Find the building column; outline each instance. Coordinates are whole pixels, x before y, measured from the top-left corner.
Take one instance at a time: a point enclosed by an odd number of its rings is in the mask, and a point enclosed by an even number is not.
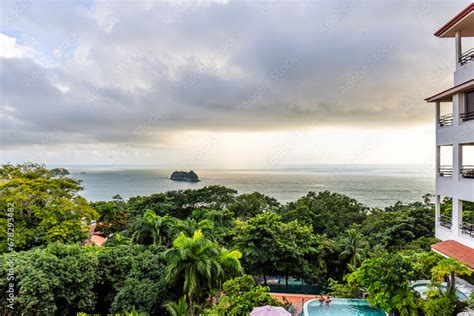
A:
[[[440,103],[438,100],[435,104],[435,126],[437,130],[439,127],[440,111]]]
[[[441,150],[440,146],[436,145],[435,158],[435,178],[436,180],[439,176],[440,160],[440,152]],[[439,199],[439,196],[438,197]]]
[[[438,219],[440,218],[441,213],[441,208],[440,203],[441,205],[441,198],[439,194],[435,195],[435,227],[436,229],[439,225],[439,223]]]
[[[460,167],[461,169],[460,162],[460,146],[458,143],[454,143],[452,144],[453,156],[453,175],[452,177],[453,181],[459,181],[460,177]]]
[[[461,65],[460,64],[459,60],[461,56],[462,52],[462,47],[461,36],[459,31],[458,30],[455,34],[455,56],[456,70],[460,68]]]
[[[461,94],[458,93],[458,94],[453,95],[452,99],[453,111],[453,126],[459,126],[460,124],[460,109],[461,101],[460,103],[461,98]]]
[[[452,233],[454,238],[456,238],[460,235],[460,231],[459,227],[462,221],[462,201],[456,198],[453,198],[452,201]]]

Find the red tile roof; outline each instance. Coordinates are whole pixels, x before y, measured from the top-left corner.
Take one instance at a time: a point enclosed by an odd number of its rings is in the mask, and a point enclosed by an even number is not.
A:
[[[89,233],[90,237],[86,240],[81,243],[83,245],[90,245],[94,244],[98,246],[103,246],[107,239],[104,233],[99,231],[95,231],[95,230],[97,226],[96,224],[91,224]]]
[[[438,37],[443,37],[444,34],[451,28],[472,12],[474,11],[474,3],[472,3],[469,5],[463,10],[448,22],[437,31],[434,35]]]
[[[107,238],[104,237],[99,235],[92,235],[90,239],[92,243],[93,243],[98,246],[103,246],[107,239]]]
[[[452,96],[457,93],[463,92],[472,89],[474,86],[474,79],[471,79],[465,82],[464,82],[446,90],[428,98],[424,100],[428,102],[445,101],[451,101]]]
[[[469,268],[474,270],[474,249],[464,245],[460,243],[453,240],[446,240],[441,242],[440,242],[431,246],[432,249],[442,254],[455,259],[467,265]]]

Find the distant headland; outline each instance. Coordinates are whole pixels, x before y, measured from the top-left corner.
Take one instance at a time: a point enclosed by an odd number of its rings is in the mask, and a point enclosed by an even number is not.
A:
[[[68,175],[70,174],[68,170],[64,168],[55,168],[50,170],[54,177],[55,176],[63,176]]]
[[[184,171],[174,171],[171,176],[170,179],[175,181],[194,182],[198,182],[200,181],[198,175],[193,171],[186,172]]]

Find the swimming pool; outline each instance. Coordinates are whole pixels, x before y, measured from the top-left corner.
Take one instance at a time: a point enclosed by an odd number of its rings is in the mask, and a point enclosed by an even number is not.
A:
[[[426,280],[420,280],[415,282],[414,282],[412,286],[412,289],[417,291],[420,295],[422,299],[426,299],[426,295],[430,288],[431,282],[432,281]],[[470,295],[465,293],[459,289],[456,289],[456,294],[459,300],[462,301],[466,301]],[[441,289],[444,293],[448,287],[444,281],[441,285]]]
[[[304,316],[385,316],[386,314],[383,310],[371,308],[367,300],[333,298],[330,304],[323,303],[322,305],[317,299],[306,302],[304,306]]]

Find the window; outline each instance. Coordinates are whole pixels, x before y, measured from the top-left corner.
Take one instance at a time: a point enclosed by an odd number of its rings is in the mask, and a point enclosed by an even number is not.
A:
[[[462,121],[469,121],[474,120],[474,91],[470,91],[465,94],[465,106],[464,113],[461,114],[461,117]]]
[[[469,91],[471,92],[466,93],[466,104],[465,108],[466,108],[465,112],[474,112],[474,91]]]
[[[451,145],[441,145],[443,146],[438,146],[438,156],[439,154],[438,160],[439,158],[438,165],[438,176],[443,177],[451,177],[453,174],[453,146]]]

